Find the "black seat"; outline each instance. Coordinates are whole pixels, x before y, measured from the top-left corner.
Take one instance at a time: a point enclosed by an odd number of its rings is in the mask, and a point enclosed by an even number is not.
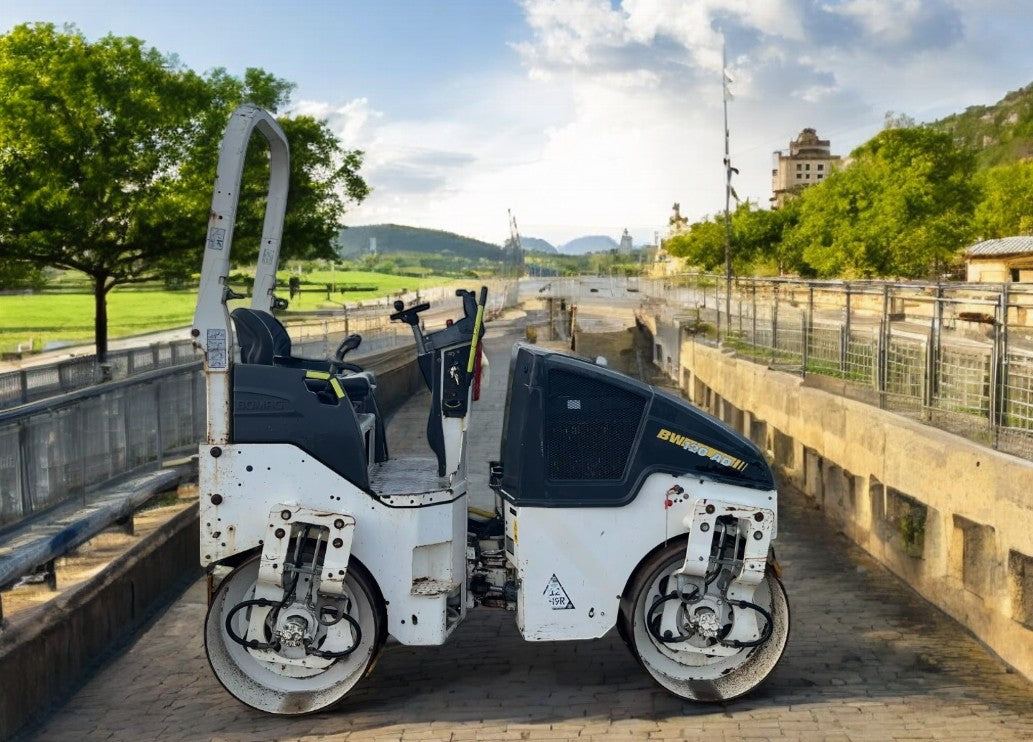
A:
[[[234,322],[243,363],[253,363],[263,365],[276,365],[309,370],[330,371],[330,364],[329,360],[300,358],[291,355],[291,340],[283,324],[272,315],[266,312],[240,307],[231,312],[231,318]]]
[[[336,372],[330,360],[302,358],[291,356],[292,342],[286,329],[280,321],[269,313],[240,306],[230,314],[235,326],[242,363],[293,368],[332,373]],[[339,375],[340,383],[358,413],[373,413],[376,417],[375,434],[375,461],[388,460],[385,426],[374,394],[376,378],[372,372],[360,371]]]
[[[249,364],[273,365],[273,359],[275,355],[273,339],[268,327],[261,317],[264,313],[244,308],[238,308],[231,313],[241,354],[241,362]]]
[[[339,395],[326,392],[326,384],[312,383],[306,371],[264,364],[239,364],[233,367],[233,408],[232,443],[288,443],[299,447],[363,490],[370,492],[365,445],[354,408]]]

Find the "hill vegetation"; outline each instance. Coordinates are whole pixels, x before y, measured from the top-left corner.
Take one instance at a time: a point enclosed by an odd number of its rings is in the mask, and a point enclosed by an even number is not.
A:
[[[807,189],[776,211],[760,210],[750,203],[742,204],[731,217],[733,264],[737,273],[774,273],[826,277],[888,277],[937,279],[960,272],[963,248],[982,240],[1033,233],[1033,84],[1008,94],[994,106],[975,106],[931,124],[916,125],[909,117],[888,114],[884,130],[851,152],[849,165]],[[721,268],[724,260],[724,225],[722,217],[705,218],[665,242],[668,251],[707,271]]]
[[[556,247],[546,240],[540,238],[530,237],[521,237],[521,246],[525,252],[531,251],[549,254],[555,254],[559,252]]]
[[[562,245],[557,248],[561,254],[570,255],[582,255],[597,252],[606,252],[610,250],[618,248],[619,244],[611,237],[604,235],[589,235],[574,239]]]
[[[977,152],[977,163],[982,169],[1027,160],[1033,157],[1033,83],[1017,90],[1010,92],[994,105],[977,105],[968,107],[964,112],[952,115],[927,125],[930,129],[949,134],[957,146]]]
[[[502,256],[502,248],[498,245],[445,231],[390,224],[356,226],[340,229],[337,238],[337,251],[340,256],[346,258],[363,257],[370,254],[371,239],[375,239],[376,253],[385,256],[401,253],[418,253],[436,255],[450,255],[474,260],[483,259],[498,261]]]

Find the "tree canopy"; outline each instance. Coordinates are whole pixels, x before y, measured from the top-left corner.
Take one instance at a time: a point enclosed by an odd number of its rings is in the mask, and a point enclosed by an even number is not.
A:
[[[818,190],[802,193],[800,219],[795,231],[807,238],[801,257],[822,275],[841,275],[927,277],[949,262],[953,253],[971,238],[971,218],[978,192],[974,184],[975,159],[971,152],[956,147],[948,135],[921,128],[887,129],[852,152],[853,164],[829,177]]]
[[[95,296],[97,353],[102,359],[107,349],[106,294],[116,285],[189,274],[199,268],[219,142],[231,110],[247,100],[276,112],[288,103],[292,85],[262,70],[249,69],[241,80],[219,69],[201,76],[135,38],[108,36],[92,43],[71,26],[60,30],[51,24],[26,24],[0,36],[0,170],[0,253],[6,262],[79,270],[91,279]],[[369,189],[359,174],[363,153],[344,149],[325,123],[306,116],[280,117],[292,154],[289,195],[282,250],[285,257],[331,257],[332,242],[349,201],[362,201]],[[263,143],[253,142],[250,147],[236,233],[241,249],[233,258],[246,259],[258,249],[268,163]]]
[[[977,236],[983,239],[992,239],[1010,236],[1033,234],[1033,163],[1025,161],[994,167],[980,172],[977,181],[982,190],[982,196],[974,214],[975,229]]]
[[[1025,203],[1013,205],[1007,216],[999,213],[997,203],[1021,197],[1014,173],[984,177],[982,192],[975,174],[975,157],[971,151],[957,146],[948,135],[925,128],[888,128],[852,152],[850,165],[807,189],[776,211],[755,209],[747,202],[732,214],[732,262],[737,272],[774,267],[781,273],[851,277],[928,277],[939,274],[958,251],[980,233],[978,214],[988,226],[996,218],[1003,231],[1022,224],[1033,191],[1033,178],[1030,178]],[[667,241],[668,250],[705,269],[716,269],[723,260],[723,223],[706,219]],[[977,206],[981,192],[994,200]]]

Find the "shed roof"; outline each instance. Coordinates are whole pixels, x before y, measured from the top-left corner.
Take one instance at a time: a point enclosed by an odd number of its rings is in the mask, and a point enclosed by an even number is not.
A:
[[[983,241],[971,246],[964,251],[965,257],[991,257],[1015,255],[1033,254],[1033,236],[1015,236]]]

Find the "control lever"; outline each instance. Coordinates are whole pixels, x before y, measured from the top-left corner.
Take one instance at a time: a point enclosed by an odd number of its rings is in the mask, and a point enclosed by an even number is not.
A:
[[[392,321],[400,320],[414,327],[419,324],[418,314],[430,308],[429,303],[420,304],[406,309],[404,303],[400,300],[396,300],[394,303],[395,312],[389,316]]]
[[[422,355],[428,352],[428,348],[426,339],[419,325],[419,319],[418,314],[430,308],[429,303],[420,304],[406,309],[403,301],[397,299],[393,305],[396,311],[389,316],[391,321],[399,320],[408,324],[411,326],[416,342],[418,353]]]

